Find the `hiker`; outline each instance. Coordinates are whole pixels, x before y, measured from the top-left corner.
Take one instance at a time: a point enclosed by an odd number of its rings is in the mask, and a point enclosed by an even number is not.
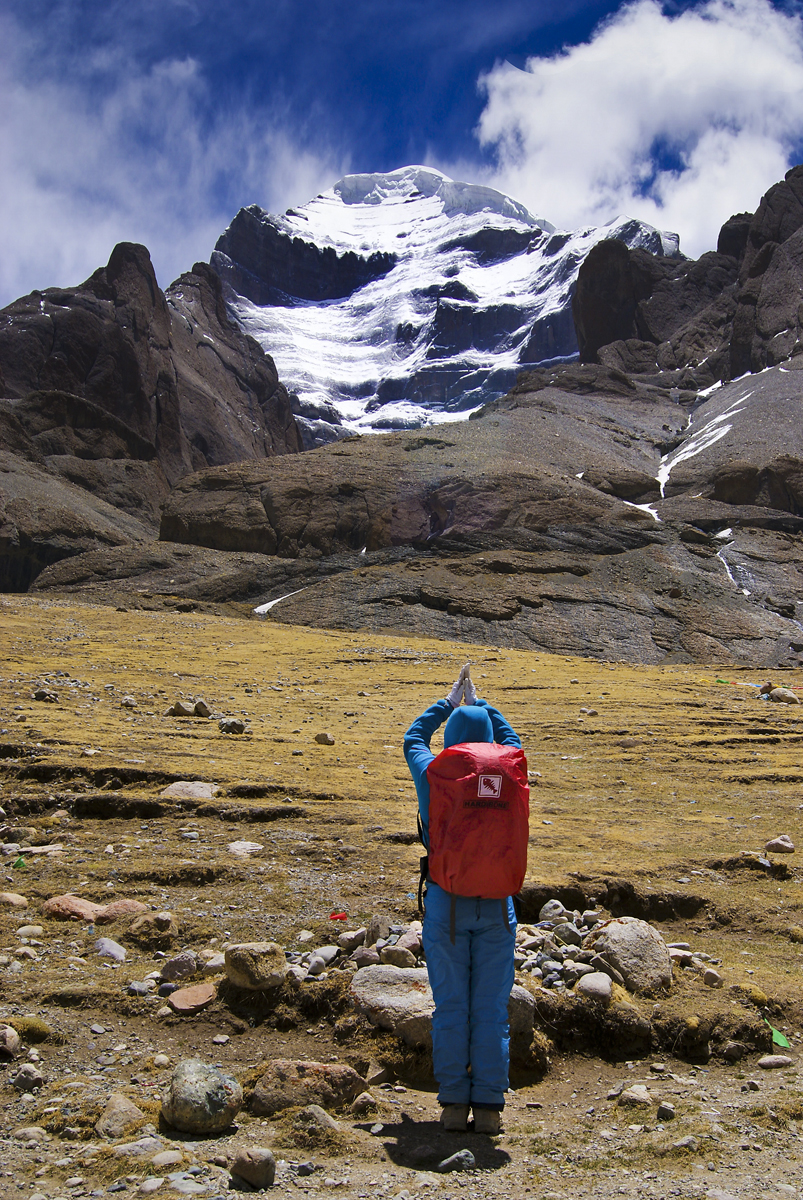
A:
[[[449,1131],[467,1131],[470,1107],[473,1111],[474,1132],[498,1134],[508,1086],[509,1038],[507,1005],[513,984],[516,919],[511,895],[489,900],[447,891],[427,875],[422,938],[435,1005],[432,1030],[434,1071],[439,1087],[442,1126]],[[434,777],[428,769],[437,760],[430,748],[431,736],[445,720],[444,749],[470,743],[497,744],[490,753],[501,753],[518,764],[518,786],[528,798],[526,765],[519,738],[500,712],[478,696],[467,665],[462,669],[447,698],[435,702],[409,727],[404,740],[404,755],[416,786],[422,839],[430,854],[430,784]],[[519,890],[526,867],[526,816],[529,800],[524,800],[523,846],[516,848],[524,864],[512,892]],[[498,808],[502,805],[474,800],[475,808]],[[501,752],[499,746],[519,749]],[[517,856],[504,853],[505,862]],[[427,862],[425,858],[422,862],[422,880]]]

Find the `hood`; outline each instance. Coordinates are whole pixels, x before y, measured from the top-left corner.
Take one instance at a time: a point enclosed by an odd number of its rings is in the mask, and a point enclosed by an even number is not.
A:
[[[448,719],[444,731],[444,748],[459,744],[470,742],[478,742],[493,743],[494,738],[492,724],[485,708],[473,705],[464,705],[455,709]]]

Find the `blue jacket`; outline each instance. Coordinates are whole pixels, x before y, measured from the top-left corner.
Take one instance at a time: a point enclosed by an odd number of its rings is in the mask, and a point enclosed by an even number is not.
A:
[[[412,723],[404,738],[404,755],[415,785],[425,844],[428,848],[428,820],[430,796],[427,768],[435,757],[430,748],[431,736],[446,719],[447,725],[444,734],[444,747],[468,742],[495,742],[501,745],[521,747],[520,738],[499,711],[483,700],[478,699],[474,705],[465,705],[453,708],[448,698],[434,704]]]

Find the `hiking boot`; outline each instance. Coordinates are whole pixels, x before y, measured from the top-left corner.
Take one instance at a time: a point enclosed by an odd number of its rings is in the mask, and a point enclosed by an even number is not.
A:
[[[473,1112],[474,1122],[474,1132],[489,1135],[495,1135],[499,1133],[501,1129],[501,1112],[493,1109],[481,1108],[474,1108]]]
[[[469,1105],[465,1104],[447,1104],[442,1107],[440,1122],[445,1131],[464,1132],[467,1130],[467,1125],[469,1113]]]

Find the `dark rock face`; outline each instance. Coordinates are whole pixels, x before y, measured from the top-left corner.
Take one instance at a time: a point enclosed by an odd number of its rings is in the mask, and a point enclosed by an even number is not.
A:
[[[297,451],[302,448],[287,392],[278,381],[273,363],[257,343],[231,324],[224,309],[220,280],[207,264],[198,264],[163,294],[158,287],[146,248],[123,243],[114,249],[108,264],[75,289],[51,289],[22,298],[0,312],[0,447],[39,466],[43,471],[71,482],[153,527],[158,521],[159,505],[173,483],[190,472],[212,464]],[[61,540],[62,553],[70,553],[67,541]]]
[[[289,233],[281,227],[281,218],[273,217],[255,205],[239,211],[229,227],[218,240],[211,261],[215,270],[236,292],[257,304],[291,304],[297,299],[318,301],[345,298],[365,284],[386,275],[395,263],[395,257],[388,253],[376,253],[362,257],[350,251],[339,255],[333,246],[322,247]]]

